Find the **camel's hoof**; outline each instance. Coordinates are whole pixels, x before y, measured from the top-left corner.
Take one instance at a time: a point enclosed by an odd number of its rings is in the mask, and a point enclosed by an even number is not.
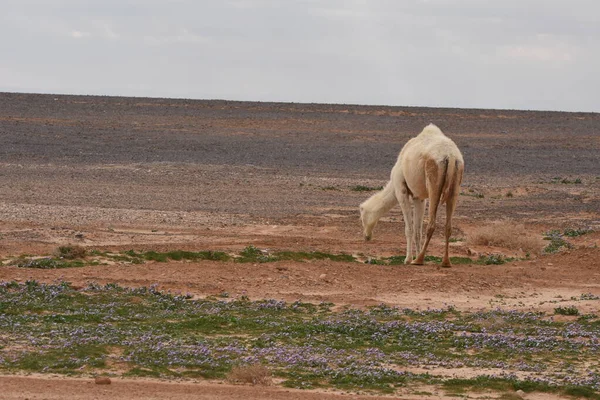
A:
[[[444,268],[450,268],[453,266],[450,264],[441,264],[441,267]]]
[[[415,260],[411,262],[411,265],[424,265],[424,263],[422,262],[420,262],[416,260]]]

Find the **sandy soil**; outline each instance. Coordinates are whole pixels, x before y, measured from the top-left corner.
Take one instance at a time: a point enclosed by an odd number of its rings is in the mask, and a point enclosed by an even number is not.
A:
[[[93,379],[66,378],[58,376],[32,376],[26,377],[0,376],[0,381],[3,400],[61,400],[65,399],[80,400],[101,400],[105,399],[116,400],[148,399],[173,400],[236,400],[261,399],[270,400],[341,400],[347,398],[358,400],[389,400],[395,398],[418,400],[432,399],[447,400],[457,397],[449,397],[433,388],[427,387],[428,395],[401,394],[397,396],[362,395],[353,393],[298,390],[275,387],[231,385],[215,382],[200,381],[194,382],[174,382],[139,380],[113,379],[109,385],[96,385]],[[523,396],[528,400],[554,400],[560,398],[556,395],[531,393]],[[484,392],[470,395],[471,399],[490,399],[490,393]]]
[[[356,206],[371,194],[352,190],[357,185],[375,187],[384,185],[401,145],[430,121],[437,124],[458,143],[465,156],[466,175],[455,221],[454,237],[464,239],[452,244],[452,256],[464,256],[495,253],[523,257],[523,250],[477,246],[468,239],[482,227],[507,218],[537,237],[549,229],[592,228],[597,232],[570,239],[572,250],[496,266],[457,265],[450,269],[426,266],[389,266],[323,261],[246,264],[215,262],[180,262],[112,265],[63,270],[22,269],[7,265],[0,267],[0,280],[66,280],[82,286],[89,282],[115,282],[129,286],[151,286],[201,297],[227,292],[231,296],[331,302],[359,307],[381,303],[416,308],[439,307],[450,303],[463,310],[496,307],[551,310],[560,301],[586,293],[600,294],[600,118],[598,114],[228,102],[38,95],[0,94],[0,255],[2,259],[25,254],[50,254],[61,244],[75,244],[99,250],[219,250],[235,252],[251,244],[261,249],[345,253],[364,258],[404,254],[402,216],[396,208],[376,227],[374,241],[363,242]],[[39,377],[1,377],[2,399],[53,398],[113,398],[316,399],[338,398],[341,394],[224,385],[217,383],[178,383],[116,380],[113,385],[99,387],[85,380]],[[437,230],[429,254],[441,255],[441,228]],[[594,302],[576,302],[579,310],[596,312]]]

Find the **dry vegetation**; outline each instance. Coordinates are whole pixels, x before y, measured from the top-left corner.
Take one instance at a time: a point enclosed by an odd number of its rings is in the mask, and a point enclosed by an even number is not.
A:
[[[270,370],[265,366],[258,364],[252,364],[254,365],[239,366],[233,367],[231,371],[227,376],[227,380],[232,383],[246,383],[256,385],[268,386],[272,384],[272,375]]]
[[[509,220],[493,222],[479,228],[469,235],[469,242],[473,245],[477,245],[501,247],[516,251],[520,250],[526,252],[534,254],[539,254],[543,248],[544,244],[542,237],[533,235],[527,231],[524,225]]]
[[[77,245],[69,245],[67,246],[62,246],[58,247],[54,253],[57,257],[70,260],[76,259],[80,259],[85,257],[87,252],[85,248],[81,246]]]

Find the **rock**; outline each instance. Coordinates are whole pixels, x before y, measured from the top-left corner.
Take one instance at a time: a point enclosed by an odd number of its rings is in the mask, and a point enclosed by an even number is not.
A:
[[[111,384],[111,380],[109,377],[99,376],[95,378],[95,383],[99,385],[107,385]]]
[[[327,275],[323,273],[324,274],[322,274],[318,277],[322,280],[325,280],[327,277]]]
[[[516,393],[519,397],[524,398],[525,394],[525,392],[524,391],[519,389],[519,390],[516,391]]]

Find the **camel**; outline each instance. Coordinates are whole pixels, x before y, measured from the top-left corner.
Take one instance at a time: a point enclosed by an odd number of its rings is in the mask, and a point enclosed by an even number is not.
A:
[[[404,145],[392,170],[390,180],[383,189],[359,205],[365,240],[371,240],[373,230],[379,219],[399,202],[404,217],[407,248],[405,264],[423,265],[426,251],[436,226],[436,216],[439,204],[446,204],[445,246],[442,267],[451,267],[448,251],[452,227],[451,220],[456,207],[464,170],[464,161],[461,153],[456,144],[435,125],[429,123],[419,135],[411,139]],[[422,233],[425,199],[429,199],[429,218],[426,239],[422,247]],[[413,261],[413,247],[417,256]]]

